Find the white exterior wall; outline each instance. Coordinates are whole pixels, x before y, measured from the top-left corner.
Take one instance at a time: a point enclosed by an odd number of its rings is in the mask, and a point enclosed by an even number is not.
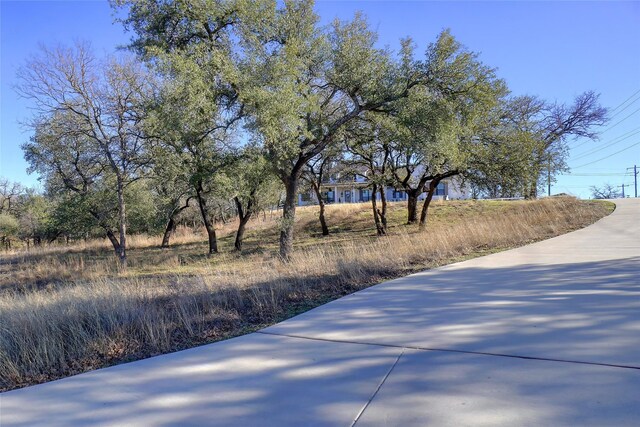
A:
[[[358,179],[351,186],[347,183],[323,185],[322,192],[330,191],[334,192],[334,203],[346,203],[346,191],[351,191],[350,203],[359,203],[363,201],[360,195],[360,191],[363,187],[364,179]],[[462,200],[471,198],[471,192],[469,188],[460,185],[460,180],[455,177],[441,181],[445,184],[445,195],[434,195],[433,200]],[[394,197],[395,188],[391,187],[385,187],[385,193],[387,200],[393,202],[406,201],[407,197],[406,192],[402,191],[401,197]],[[314,192],[312,190],[309,195],[309,201],[302,201],[302,195],[298,195],[298,205],[300,206],[317,204],[318,202]],[[419,195],[419,200],[423,200],[426,196],[426,192]]]
[[[448,191],[449,199],[454,200],[464,200],[472,198],[472,193],[470,188],[466,186],[461,185],[460,178],[454,177],[447,181],[449,185],[448,186]]]

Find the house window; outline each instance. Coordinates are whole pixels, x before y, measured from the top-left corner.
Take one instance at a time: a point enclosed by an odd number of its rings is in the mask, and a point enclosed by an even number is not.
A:
[[[333,183],[337,181],[338,177],[338,175],[334,173],[335,174],[331,174],[328,176],[325,175],[322,180],[323,183]]]
[[[323,193],[323,195],[324,201],[327,203],[334,203],[335,201],[335,193],[332,191],[327,191]]]
[[[369,202],[371,199],[371,191],[368,189],[364,189],[360,190],[360,200],[364,202]]]
[[[404,199],[404,191],[398,190],[394,190],[393,193],[392,198],[396,200],[399,199]]]
[[[310,202],[311,200],[311,194],[308,192],[303,192],[305,193],[301,193],[301,201],[304,202]]]
[[[436,188],[435,196],[445,196],[446,194],[446,190],[445,183],[441,183],[440,182]]]

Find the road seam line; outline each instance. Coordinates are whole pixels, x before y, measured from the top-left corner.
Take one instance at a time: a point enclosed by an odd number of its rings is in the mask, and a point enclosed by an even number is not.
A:
[[[397,357],[395,361],[381,381],[374,392],[356,416],[352,423],[351,422],[350,427],[354,427],[356,425],[360,418],[373,400],[378,393],[381,388],[384,384],[404,353],[404,347]]]
[[[298,335],[277,333],[262,331],[256,331],[255,333],[267,335],[279,336],[317,341],[351,344],[407,349],[423,351],[444,352],[490,356],[512,358],[528,360],[535,360],[566,363],[589,365],[628,369],[640,370],[640,366],[626,365],[605,363],[574,360],[529,356],[506,354],[454,349],[434,348],[415,346],[375,343],[354,341],[334,339],[309,337]]]

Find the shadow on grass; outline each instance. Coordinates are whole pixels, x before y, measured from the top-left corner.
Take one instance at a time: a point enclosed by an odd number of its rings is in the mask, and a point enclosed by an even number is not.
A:
[[[569,263],[550,266],[528,265],[505,268],[444,268],[397,279],[348,296],[273,327],[270,331],[346,342],[332,342],[256,334],[123,365],[3,395],[3,421],[10,425],[30,425],[55,421],[60,424],[221,425],[341,425],[350,423],[364,406],[405,347],[455,349],[639,366],[640,303],[639,256],[600,262]],[[395,425],[439,424],[446,420],[461,424],[484,422],[508,425],[631,425],[640,415],[636,399],[640,391],[640,370],[457,353],[446,351],[410,351],[406,352],[362,418],[364,426],[384,419]],[[292,279],[283,298],[302,290],[322,288],[346,271],[305,281]],[[245,325],[260,321],[258,299],[246,298]],[[271,295],[283,282],[266,281],[244,291],[254,295]],[[198,298],[224,299],[223,290],[199,294]],[[466,404],[451,412],[451,406],[456,402]]]

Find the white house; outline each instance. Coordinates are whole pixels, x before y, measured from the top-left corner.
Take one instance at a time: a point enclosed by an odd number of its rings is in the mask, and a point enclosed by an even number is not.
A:
[[[352,176],[347,179],[342,179],[338,176],[333,176],[321,185],[321,192],[325,203],[329,204],[334,203],[348,203],[369,202],[371,199],[371,191],[370,184],[366,178],[357,174],[355,177]],[[467,188],[461,185],[459,180],[454,177],[442,181],[437,188],[433,200],[454,200],[467,199],[471,198],[471,191]],[[403,201],[407,200],[407,195],[405,191],[389,186],[384,189],[387,201]],[[318,200],[314,192],[312,190],[298,194],[298,205],[302,206],[307,205],[317,204]],[[426,196],[426,191],[419,196],[419,200],[423,200]]]

